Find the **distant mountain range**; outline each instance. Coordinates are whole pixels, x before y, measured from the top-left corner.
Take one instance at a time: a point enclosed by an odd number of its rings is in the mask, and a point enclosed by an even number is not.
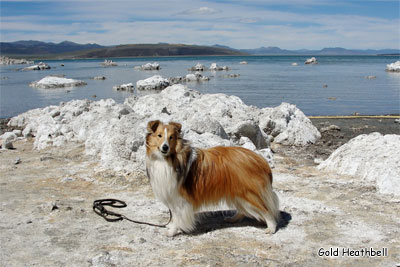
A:
[[[29,41],[5,42],[0,42],[0,50],[2,55],[39,55],[58,54],[86,50],[102,48],[105,47],[97,44],[79,44],[67,41],[62,42],[57,44],[56,43],[35,41]]]
[[[262,47],[254,49],[241,49],[240,51],[253,55],[367,55],[390,54],[400,54],[400,49],[391,49],[371,50],[373,49],[363,50],[347,49],[339,47],[331,48],[324,48],[320,50],[309,50],[305,49],[297,50],[289,50],[281,49],[278,47]]]
[[[0,42],[0,52],[2,56],[22,57],[31,58],[98,58],[127,57],[168,56],[195,56],[218,55],[316,55],[366,55],[389,54],[400,54],[400,49],[364,50],[351,50],[339,47],[333,48],[326,48],[319,50],[308,50],[304,49],[298,50],[287,50],[276,47],[262,47],[254,49],[234,49],[228,46],[222,45],[206,46],[162,43],[154,44],[132,44],[113,46],[103,46],[96,44],[79,44],[67,41],[59,43],[53,43],[37,41],[19,41],[15,42]]]
[[[35,41],[19,41],[15,42],[0,42],[0,51],[2,56],[8,56],[34,58],[101,58],[124,57],[168,56],[191,56],[196,55],[200,56],[213,55],[243,55],[246,53],[229,48],[195,45],[173,44],[162,43],[154,44],[132,44],[113,46],[103,46],[96,44],[78,44],[71,42],[65,41],[58,44]]]

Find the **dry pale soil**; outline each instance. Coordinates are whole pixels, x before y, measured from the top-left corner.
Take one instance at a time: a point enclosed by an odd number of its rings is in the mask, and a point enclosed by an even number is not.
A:
[[[127,201],[128,207],[118,211],[134,219],[160,223],[168,221],[168,210],[154,198],[146,177],[139,173],[119,175],[99,170],[98,162],[84,154],[84,147],[80,144],[70,144],[66,147],[32,151],[32,140],[14,142],[15,150],[0,150],[0,266],[221,266],[330,266],[344,265],[359,266],[395,266],[400,263],[400,199],[378,194],[374,185],[365,183],[357,178],[321,172],[309,161],[302,160],[303,153],[285,153],[289,148],[275,147],[274,187],[280,197],[282,219],[279,230],[273,235],[266,235],[264,225],[250,219],[236,224],[225,223],[223,217],[233,212],[223,207],[215,212],[204,212],[200,214],[197,230],[193,233],[170,238],[165,235],[165,229],[131,223],[127,221],[107,222],[92,211],[92,200],[109,197]],[[343,250],[359,252],[363,248],[381,250],[386,247],[389,255],[382,257],[369,257],[342,255]],[[339,256],[319,256],[321,251],[338,251]]]

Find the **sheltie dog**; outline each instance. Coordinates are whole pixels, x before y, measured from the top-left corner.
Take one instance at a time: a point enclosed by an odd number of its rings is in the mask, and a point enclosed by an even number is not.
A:
[[[222,202],[237,209],[235,215],[224,220],[231,222],[238,222],[246,216],[254,218],[267,224],[267,233],[275,233],[280,214],[278,197],[272,188],[272,175],[270,167],[263,157],[247,149],[240,147],[215,147],[207,149],[192,148],[188,141],[181,137],[181,124],[174,122],[166,124],[156,120],[148,122],[146,140],[146,170],[155,196],[171,210],[172,216],[172,221],[168,227],[168,235],[173,236],[181,232],[187,233],[193,230],[195,226],[195,212],[204,206],[217,205]]]

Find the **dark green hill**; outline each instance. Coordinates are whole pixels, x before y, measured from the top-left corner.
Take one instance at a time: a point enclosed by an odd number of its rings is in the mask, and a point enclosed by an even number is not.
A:
[[[121,45],[113,47],[101,48],[88,51],[82,51],[67,55],[69,56],[81,58],[101,58],[124,57],[140,57],[163,56],[196,56],[219,55],[246,55],[247,53],[232,49],[223,48],[207,46],[176,44],[130,44],[128,45]]]

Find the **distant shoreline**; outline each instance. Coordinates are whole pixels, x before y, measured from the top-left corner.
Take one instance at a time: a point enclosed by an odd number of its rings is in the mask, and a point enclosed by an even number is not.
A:
[[[40,61],[51,60],[55,61],[70,60],[93,60],[116,59],[140,59],[163,58],[183,58],[198,57],[200,58],[213,57],[217,58],[222,57],[244,57],[248,58],[255,57],[253,58],[260,57],[311,57],[313,56],[322,58],[325,57],[396,57],[396,56],[400,57],[400,54],[391,55],[387,54],[383,55],[374,55],[366,54],[362,55],[358,54],[350,55],[315,55],[311,54],[305,55],[298,55],[294,54],[290,55],[279,54],[281,55],[273,54],[263,54],[261,55],[180,55],[158,56],[126,56],[104,57],[79,57],[75,58],[69,57],[49,56],[45,56],[29,55],[25,56],[21,55],[5,55],[5,56],[16,59],[25,59],[35,61]]]
[[[206,56],[316,56],[400,56],[400,50],[396,49],[348,49],[340,47],[328,47],[317,50],[311,49],[297,49],[292,50],[275,47],[262,47],[251,49],[238,49],[223,45],[217,45],[175,44],[169,43],[125,44],[110,46],[104,46],[96,44],[81,44],[65,41],[57,44],[30,40],[32,41],[0,42],[1,55],[17,58],[23,58],[43,60],[54,59],[69,59],[106,58],[123,58],[128,57],[132,58],[153,57],[184,57],[197,56],[201,57]]]
[[[308,118],[313,119],[400,119],[400,113],[398,114],[378,115],[338,115],[314,116],[307,116]]]

